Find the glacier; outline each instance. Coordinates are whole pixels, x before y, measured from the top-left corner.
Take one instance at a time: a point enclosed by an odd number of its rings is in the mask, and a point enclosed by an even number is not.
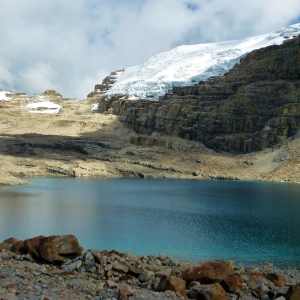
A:
[[[243,39],[216,43],[210,43],[194,45],[186,45],[177,47],[170,51],[161,53],[154,56],[142,64],[127,68],[123,71],[118,71],[115,76],[116,81],[106,93],[106,96],[121,95],[127,95],[127,98],[132,100],[141,99],[157,100],[169,90],[177,86],[189,86],[208,79],[215,76],[222,76],[235,66],[248,53],[254,50],[272,45],[280,45],[286,40],[300,35],[300,23],[299,23],[275,31],[271,33],[247,38]]]

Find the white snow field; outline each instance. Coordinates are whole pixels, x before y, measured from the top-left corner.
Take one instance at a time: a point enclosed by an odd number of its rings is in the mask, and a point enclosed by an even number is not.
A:
[[[4,91],[0,90],[0,101],[8,101],[12,99],[12,98],[6,96],[12,93],[8,91]]]
[[[115,78],[118,80],[113,84],[111,89],[107,91],[106,95],[110,96],[118,94],[128,95],[130,99],[145,99],[156,100],[174,86],[184,86],[196,84],[200,81],[205,80],[211,77],[223,75],[240,62],[241,58],[253,50],[272,45],[278,45],[282,44],[284,40],[290,39],[300,34],[300,23],[278,30],[268,34],[232,41],[194,45],[180,46],[168,52],[157,54],[141,65],[127,68],[124,72],[118,72]]]
[[[62,107],[50,101],[46,101],[44,102],[32,103],[27,105],[27,107],[31,109],[27,112],[34,113],[53,114],[58,114],[61,108]]]

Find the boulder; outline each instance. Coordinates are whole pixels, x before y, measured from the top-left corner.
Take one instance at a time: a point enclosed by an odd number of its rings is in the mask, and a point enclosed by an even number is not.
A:
[[[65,265],[63,269],[70,273],[78,269],[82,266],[82,262],[81,260],[77,260],[77,261],[71,263],[67,265]]]
[[[79,245],[77,238],[73,235],[66,235],[62,236],[51,236],[41,239],[40,244],[39,253],[42,259],[48,262],[56,263],[65,261],[68,258],[75,258],[81,254],[81,248]]]
[[[144,270],[141,268],[136,267],[138,266],[129,265],[129,273],[135,276],[139,276]]]
[[[163,269],[159,271],[155,272],[155,276],[161,278],[170,276],[172,272],[172,268],[166,268],[164,269]]]
[[[192,288],[189,292],[189,297],[193,299],[200,300],[227,300],[231,299],[227,296],[225,291],[219,283],[215,283],[215,284],[202,285],[198,285]]]
[[[273,273],[269,274],[266,275],[266,276],[269,280],[273,282],[275,286],[282,287],[285,285],[286,281],[286,279],[284,275]]]
[[[120,262],[116,260],[117,261],[114,261],[113,265],[113,269],[119,272],[127,273],[129,270],[129,266],[125,265],[126,264],[120,263]]]
[[[12,238],[9,238],[3,241],[5,243],[13,245],[14,244],[18,241],[16,238],[10,237]]]
[[[163,292],[167,290],[169,290],[179,292],[184,292],[186,288],[186,281],[174,276],[167,276],[169,277],[165,277],[161,278],[160,283],[159,281],[158,291]]]
[[[206,284],[217,283],[224,279],[235,272],[232,268],[230,268],[226,262],[221,260],[217,260],[213,261],[209,261],[205,262],[202,264],[191,267],[185,270],[182,276],[182,279],[186,281],[188,284],[192,281],[198,281],[202,283],[200,284]]]
[[[232,274],[228,276],[220,282],[221,286],[225,289],[226,292],[231,293],[237,293],[241,292],[242,288],[243,288],[243,284],[242,280],[239,276],[235,274]]]
[[[260,284],[260,286],[262,286],[262,282],[265,286],[269,285],[269,280],[264,276],[258,272],[254,271],[250,271],[242,275],[242,279],[246,282],[250,289],[255,290],[257,290]]]
[[[43,238],[45,238],[45,237],[41,235],[42,236],[37,236],[30,239],[28,239],[24,240],[24,245],[27,253],[28,253],[36,260],[41,260],[40,254],[39,253],[40,243]]]
[[[135,291],[135,290],[129,287],[130,286],[126,286],[124,287],[119,289],[118,294],[118,299],[127,300],[129,300],[129,297],[133,296]]]
[[[13,245],[4,242],[2,243],[0,243],[0,251],[3,250],[11,250],[12,246]]]
[[[118,287],[117,283],[115,283],[115,282],[111,280],[107,280],[107,286],[112,289],[117,289]]]
[[[153,276],[154,278],[154,273],[152,271],[146,270],[142,270],[144,271],[140,274],[139,274],[138,278],[140,282],[146,282],[152,278]]]
[[[300,286],[290,286],[290,287],[286,296],[286,299],[289,300],[299,300],[300,298]]]
[[[14,252],[22,253],[22,254],[26,253],[26,248],[24,242],[22,240],[18,240],[17,242],[12,245],[11,251]]]
[[[97,261],[95,262],[101,265],[106,265],[106,261],[100,253],[96,253],[94,256],[94,260]]]

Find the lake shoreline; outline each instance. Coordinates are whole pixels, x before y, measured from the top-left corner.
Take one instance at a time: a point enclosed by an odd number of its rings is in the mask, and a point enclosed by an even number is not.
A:
[[[26,297],[32,299],[113,299],[134,299],[138,300],[147,299],[186,299],[193,296],[197,297],[208,291],[214,295],[218,295],[219,299],[226,300],[248,297],[244,299],[261,299],[266,295],[280,296],[284,299],[299,299],[294,297],[300,292],[300,270],[295,268],[279,269],[269,263],[258,266],[246,267],[233,261],[226,262],[221,260],[207,261],[196,264],[190,261],[177,260],[162,253],[157,256],[148,255],[134,257],[129,253],[122,253],[112,250],[82,250],[72,258],[64,259],[54,265],[52,261],[58,255],[49,250],[47,258],[51,261],[39,261],[33,259],[32,255],[37,250],[42,254],[38,248],[31,248],[31,254],[24,252],[20,243],[16,246],[16,240],[9,239],[0,244],[0,296],[4,299],[22,299]],[[41,241],[40,236],[23,241],[29,248],[37,245],[35,241]],[[51,241],[59,238],[60,242],[67,236],[53,236]],[[25,241],[30,241],[30,245]]]

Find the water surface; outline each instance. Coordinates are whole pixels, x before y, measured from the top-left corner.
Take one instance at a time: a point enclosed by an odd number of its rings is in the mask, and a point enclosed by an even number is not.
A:
[[[197,261],[212,259],[232,259],[246,263],[262,263],[267,260],[281,266],[287,265],[296,266],[300,263],[300,185],[258,182],[228,181],[209,181],[170,179],[85,179],[63,178],[30,178],[34,185],[0,188],[0,240],[13,236],[19,239],[29,238],[37,235],[74,234],[84,248],[111,249],[126,252],[131,252],[136,255],[165,253],[176,258],[185,258]]]

